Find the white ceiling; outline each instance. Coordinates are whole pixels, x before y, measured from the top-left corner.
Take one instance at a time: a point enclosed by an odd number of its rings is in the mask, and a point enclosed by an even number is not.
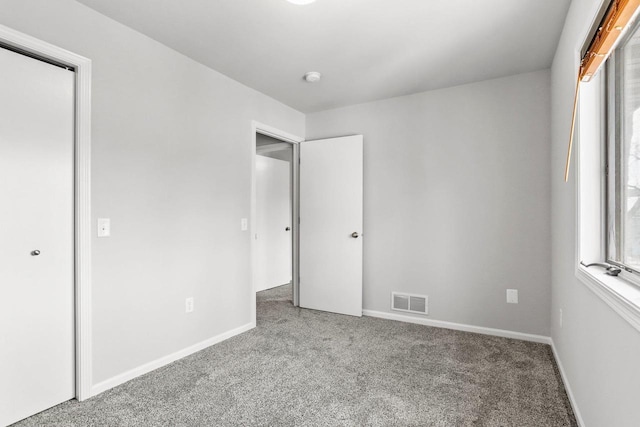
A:
[[[228,76],[305,113],[547,68],[551,64],[570,0],[318,0],[311,5],[297,6],[281,0],[77,0],[82,3]],[[305,83],[302,77],[306,71],[320,71],[324,77],[318,84]]]

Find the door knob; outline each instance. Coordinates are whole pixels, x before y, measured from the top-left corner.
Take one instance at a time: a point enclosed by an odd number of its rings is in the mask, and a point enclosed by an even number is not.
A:
[[[290,231],[290,227],[286,227],[285,230],[286,231]]]
[[[351,235],[351,237],[356,238],[360,237],[358,236],[360,235],[356,232],[353,232]]]
[[[33,256],[37,256],[40,255],[41,251],[40,253],[40,250],[36,250],[38,249],[31,251],[31,255]]]

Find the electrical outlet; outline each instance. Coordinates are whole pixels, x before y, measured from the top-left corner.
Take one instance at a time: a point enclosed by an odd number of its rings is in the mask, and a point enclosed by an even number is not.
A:
[[[518,304],[518,290],[516,289],[507,289],[506,294],[507,299],[507,303]]]
[[[559,311],[559,325],[561,329],[563,326],[563,311],[561,308]]]
[[[185,311],[186,313],[190,313],[194,311],[194,298],[192,297],[188,297],[190,298],[186,298],[185,303]]]

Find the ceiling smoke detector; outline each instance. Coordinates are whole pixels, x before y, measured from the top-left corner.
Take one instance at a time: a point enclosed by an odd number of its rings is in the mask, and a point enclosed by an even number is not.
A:
[[[322,75],[318,72],[307,72],[304,76],[304,80],[310,83],[314,83],[320,80],[321,76]]]

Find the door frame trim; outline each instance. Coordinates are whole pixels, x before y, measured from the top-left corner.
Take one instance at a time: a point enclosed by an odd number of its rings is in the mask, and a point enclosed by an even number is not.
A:
[[[74,240],[75,318],[75,350],[76,398],[81,401],[91,397],[92,375],[91,309],[91,151],[91,60],[0,24],[0,42],[6,45],[33,55],[69,66],[75,70],[75,101],[74,176]]]
[[[257,133],[275,138],[275,139],[292,144],[293,150],[292,175],[292,238],[293,242],[292,253],[293,262],[292,271],[293,293],[293,305],[299,306],[299,224],[298,220],[299,216],[299,143],[304,142],[304,138],[289,133],[276,128],[256,121],[251,121],[251,128],[252,135],[251,140],[251,191],[250,214],[250,228],[251,286],[251,301],[252,323],[256,325],[256,281],[255,276],[257,268],[257,254],[255,236],[256,231],[255,227],[257,215],[256,204],[256,175],[255,171],[256,163],[256,135]]]

